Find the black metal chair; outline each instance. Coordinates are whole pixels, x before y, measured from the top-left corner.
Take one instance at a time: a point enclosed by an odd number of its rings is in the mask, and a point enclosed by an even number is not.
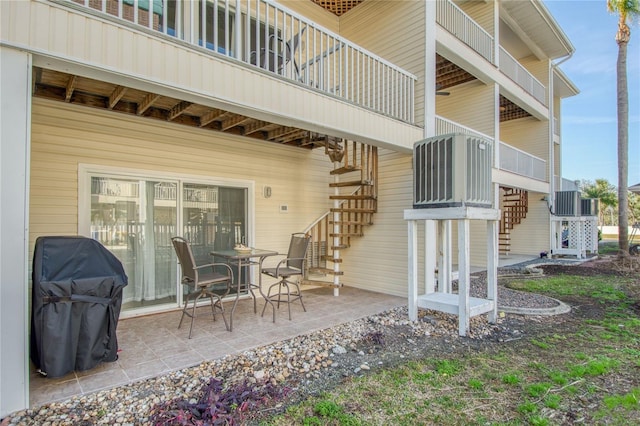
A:
[[[261,268],[261,273],[279,280],[270,286],[265,297],[265,304],[263,308],[262,315],[263,317],[267,304],[271,304],[273,309],[273,320],[275,323],[275,309],[274,302],[279,310],[280,303],[287,303],[288,307],[289,320],[291,320],[291,303],[299,299],[304,311],[306,312],[298,280],[303,276],[306,263],[306,258],[311,236],[303,233],[293,233],[291,239],[288,252],[285,259],[280,260],[276,267]],[[271,294],[272,290],[277,288],[277,293]],[[282,298],[286,295],[286,299]]]
[[[229,265],[225,263],[214,263],[199,265],[196,264],[190,244],[186,239],[179,237],[172,237],[172,243],[181,266],[182,284],[190,288],[189,292],[185,297],[184,305],[180,322],[178,328],[180,328],[185,315],[191,317],[189,336],[191,338],[196,307],[199,299],[206,297],[210,298],[214,322],[216,319],[215,308],[219,309],[224,320],[226,329],[229,330],[229,326],[224,315],[224,309],[222,303],[222,298],[226,296],[230,291],[231,285],[233,281],[233,272]],[[188,304],[193,299],[193,305],[190,312],[188,312]],[[224,273],[218,272],[216,268],[222,269]]]

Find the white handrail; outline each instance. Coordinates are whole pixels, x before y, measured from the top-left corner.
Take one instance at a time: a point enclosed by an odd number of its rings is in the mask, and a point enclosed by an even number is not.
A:
[[[445,1],[438,1],[436,11],[436,22],[491,63],[494,63],[493,52],[494,38],[462,10],[450,0]]]
[[[527,92],[544,105],[546,105],[546,93],[545,86],[538,80],[511,55],[501,46],[499,47],[500,53],[499,67],[502,73],[511,79]]]
[[[542,181],[546,181],[546,161],[540,158],[514,147],[503,142],[500,142],[500,155],[499,153],[500,163],[499,168],[511,172],[538,180]]]

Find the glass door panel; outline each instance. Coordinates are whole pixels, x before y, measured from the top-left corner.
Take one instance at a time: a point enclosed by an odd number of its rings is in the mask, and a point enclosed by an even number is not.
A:
[[[232,249],[238,243],[246,244],[247,217],[246,208],[247,190],[243,188],[225,187],[203,184],[184,183],[183,188],[182,212],[183,218],[183,235],[191,244],[195,259],[197,264],[212,263],[210,251]],[[237,271],[234,265],[234,279],[237,280]],[[246,277],[249,270],[245,270],[241,273]],[[215,259],[216,263],[223,260]]]
[[[173,182],[94,176],[91,180],[91,237],[99,241],[115,254],[122,263],[130,283],[123,290],[122,310],[124,311],[156,305],[169,304],[173,305],[177,304],[176,261],[170,238],[176,234],[177,224],[177,184]]]

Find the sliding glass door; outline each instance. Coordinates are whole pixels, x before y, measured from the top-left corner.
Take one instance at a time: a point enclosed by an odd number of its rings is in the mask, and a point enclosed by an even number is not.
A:
[[[164,305],[173,307],[181,303],[183,291],[179,282],[177,261],[171,242],[172,236],[183,236],[191,243],[197,263],[211,263],[212,259],[209,253],[215,249],[229,249],[238,243],[247,243],[247,188],[203,183],[195,183],[179,179],[174,180],[93,174],[86,176],[90,181],[90,235],[114,253],[123,264],[130,283],[123,290],[122,312],[137,312]]]

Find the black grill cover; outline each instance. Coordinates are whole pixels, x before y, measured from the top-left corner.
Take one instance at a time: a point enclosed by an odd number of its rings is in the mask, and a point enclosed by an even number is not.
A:
[[[122,299],[122,290],[129,283],[121,262],[99,242],[89,238],[72,236],[68,237],[39,237],[36,241],[33,260],[32,283],[31,345],[30,352],[31,358],[37,368],[49,377],[59,377],[75,370],[79,371],[91,369],[103,361],[112,362],[117,359],[117,348],[116,330]]]

